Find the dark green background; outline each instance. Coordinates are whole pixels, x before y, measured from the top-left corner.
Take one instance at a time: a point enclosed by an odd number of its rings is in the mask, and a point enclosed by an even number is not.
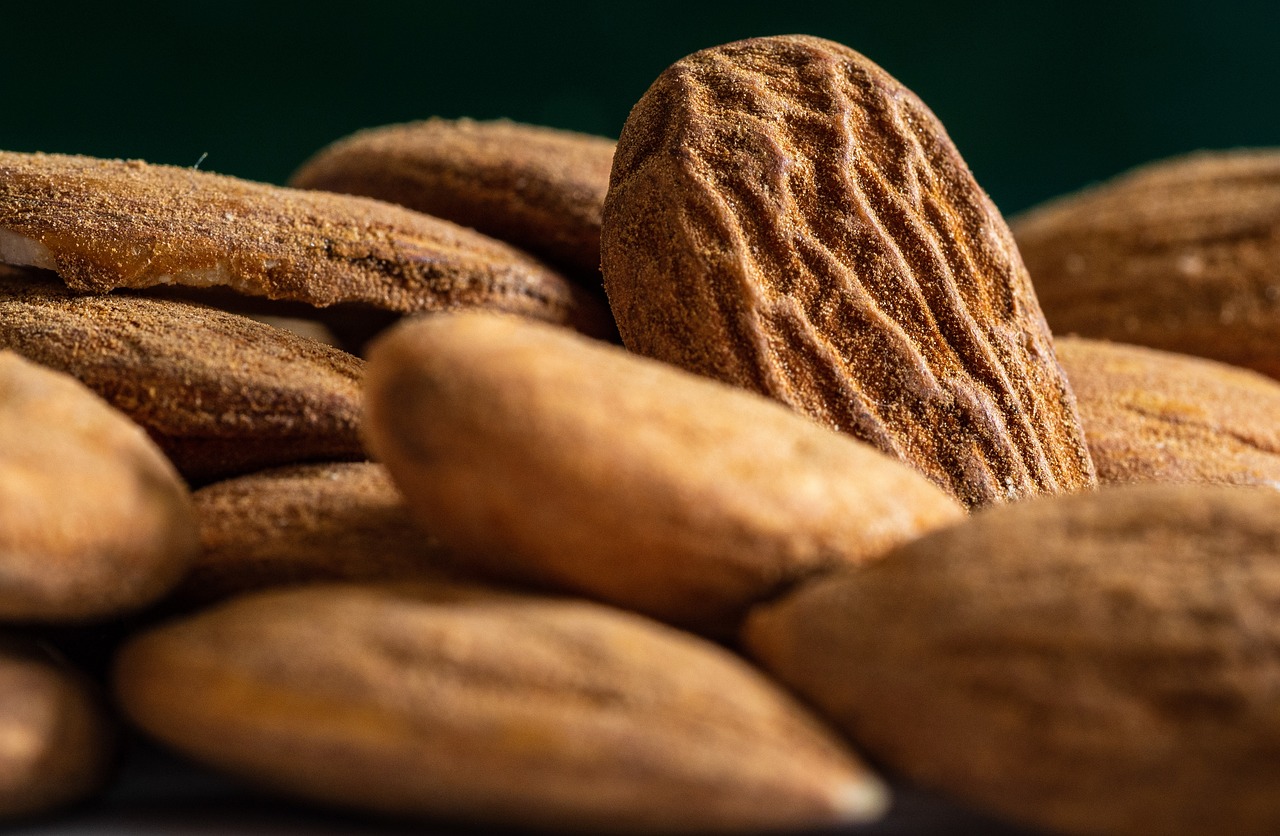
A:
[[[505,117],[616,136],[630,107],[664,66],[696,49],[756,34],[809,33],[841,41],[871,57],[917,92],[937,112],[983,185],[1006,213],[1110,175],[1140,162],[1198,148],[1280,144],[1280,4],[1167,2],[998,4],[924,3],[687,2],[514,4],[474,2],[271,5],[234,0],[215,4],[153,5],[136,12],[107,4],[0,5],[3,110],[0,116],[0,148],[83,153],[191,165],[207,153],[201,168],[279,183],[317,147],[361,127],[433,116]]]

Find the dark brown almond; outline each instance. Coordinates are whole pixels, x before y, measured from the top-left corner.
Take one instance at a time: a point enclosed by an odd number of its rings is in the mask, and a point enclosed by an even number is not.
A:
[[[1163,482],[1189,482],[1262,485],[1280,488],[1280,383],[1257,373],[1213,361],[1139,347],[1075,338],[1059,338],[1056,342],[1058,355],[1076,394],[1091,454],[1102,483]]]
[[[906,544],[873,565],[820,580],[753,614],[745,629],[745,643],[769,670],[829,715],[870,755],[916,783],[1030,824],[1065,833],[1098,834],[1276,833],[1280,823],[1280,492],[1256,488],[1191,485],[1141,485],[1027,502],[983,511],[965,523]]]
[[[579,601],[538,598],[449,585],[389,586],[324,585],[244,596],[188,619],[134,638],[119,655],[114,683],[125,711],[148,732],[200,760],[319,801],[385,811],[545,829],[551,832],[752,832],[874,819],[886,806],[882,786],[807,712],[755,670],[723,649],[625,612]]]
[[[1055,331],[1114,340],[1216,359],[1280,377],[1280,149],[1203,152],[1150,164],[1104,183],[1035,208],[1013,220],[1014,231],[1049,321]]]
[[[334,143],[311,158],[291,177],[291,186],[366,196],[395,203],[467,226],[530,251],[599,286],[600,222],[615,143],[606,138],[508,121],[447,120],[437,119],[365,130]]]
[[[0,267],[0,347],[75,376],[147,430],[187,478],[198,481],[304,460],[365,458],[359,434],[361,361],[340,350],[244,317],[189,303],[127,295],[77,296],[44,274]]]
[[[287,189],[185,168],[73,156],[0,152],[0,261],[54,270],[74,291],[94,293],[162,285],[227,286],[243,294],[302,302],[321,307],[347,302],[406,314],[478,306],[576,327],[591,333],[609,333],[613,323],[594,297],[526,254],[471,230],[400,207],[358,197]]]
[[[1002,217],[976,182],[934,115],[908,90],[862,55],[831,41],[795,36],[752,39],[694,53],[663,73],[632,111],[619,141],[603,218],[602,253],[605,283],[623,340],[633,350],[777,399],[827,425],[849,433],[916,467],[970,507],[1089,487],[1096,483],[1070,390],[1054,357],[1053,346],[1025,269]]]
[[[11,352],[0,350],[0,448],[0,620],[68,621],[109,616],[138,608],[159,598],[177,583],[194,558],[197,546],[196,525],[187,489],[172,466],[141,429],[72,378],[29,362]]]

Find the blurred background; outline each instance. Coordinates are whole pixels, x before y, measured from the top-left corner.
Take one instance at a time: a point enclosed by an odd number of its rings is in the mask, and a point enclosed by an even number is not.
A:
[[[631,106],[666,65],[697,49],[753,35],[807,33],[840,41],[862,52],[909,86],[938,114],[982,184],[1007,214],[1156,158],[1201,148],[1280,145],[1280,4],[1172,0],[1119,3],[1061,2],[986,4],[956,2],[834,3],[668,0],[622,3],[575,0],[543,4],[469,2],[272,4],[227,0],[216,4],[151,5],[132,12],[107,3],[0,5],[2,48],[0,148],[137,158],[204,169],[280,183],[313,151],[360,128],[432,116],[506,117],[616,137]]]

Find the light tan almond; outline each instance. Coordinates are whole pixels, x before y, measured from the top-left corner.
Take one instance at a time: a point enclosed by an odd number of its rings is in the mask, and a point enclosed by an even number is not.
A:
[[[886,798],[880,784],[797,704],[753,669],[723,649],[630,614],[585,602],[539,598],[448,585],[388,586],[325,585],[246,596],[131,640],[117,659],[115,686],[126,712],[149,733],[201,760],[318,801],[386,811],[546,829],[552,832],[740,832],[868,820],[882,813]]]
[[[29,362],[8,351],[0,351],[0,448],[0,619],[63,621],[102,617],[133,610],[153,601],[176,584],[193,560],[198,543],[189,493],[172,466],[141,429],[72,378]]]
[[[1280,493],[1260,488],[1143,484],[986,510],[960,525],[905,545],[873,565],[818,581],[750,617],[744,641],[769,670],[825,712],[877,761],[918,784],[1023,822],[1066,834],[1274,834],[1280,827],[1280,688]]]
[[[916,472],[852,438],[825,429],[773,402],[573,334],[508,317],[472,313],[442,315],[398,326],[372,350],[366,388],[366,432],[371,451],[386,464],[417,518],[462,560],[526,581],[565,588],[711,634],[731,633],[746,608],[817,572],[874,559],[892,546],[963,517],[961,507]]]
[[[1151,164],[1104,183],[1035,208],[1013,220],[1013,228],[1050,324],[1056,332],[1108,339],[1216,359],[1280,378],[1280,149],[1196,153]]]
[[[909,463],[970,507],[1090,487],[1096,483],[1070,391],[1022,261],[1001,215],[975,181],[938,120],[919,99],[867,58],[841,45],[812,37],[790,36],[746,40],[694,53],[668,68],[633,109],[619,140],[603,217],[602,255],[605,284],[624,344],[634,351],[771,397]]]

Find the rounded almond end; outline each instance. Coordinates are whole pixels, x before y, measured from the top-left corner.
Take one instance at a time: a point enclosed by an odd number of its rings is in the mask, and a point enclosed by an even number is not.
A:
[[[889,810],[892,800],[890,791],[882,782],[868,775],[863,775],[858,780],[844,783],[835,788],[832,798],[832,803],[836,821],[842,824],[861,824],[875,821],[883,817]]]

